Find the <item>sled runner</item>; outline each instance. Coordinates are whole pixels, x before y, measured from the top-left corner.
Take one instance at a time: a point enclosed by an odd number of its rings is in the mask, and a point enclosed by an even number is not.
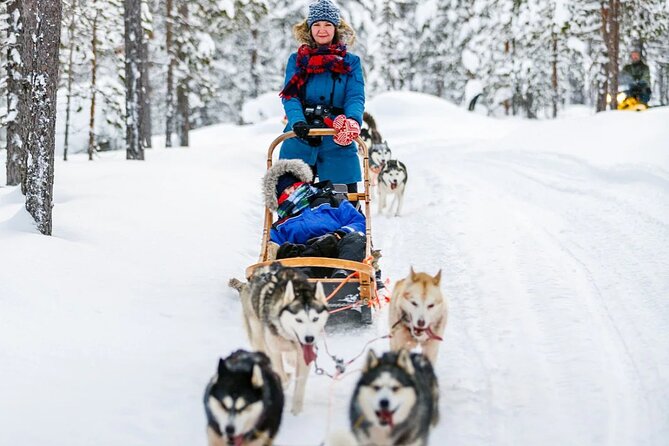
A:
[[[363,262],[358,262],[334,258],[318,257],[297,257],[274,260],[270,251],[270,232],[273,222],[273,213],[266,206],[259,262],[246,268],[246,277],[249,278],[257,268],[266,266],[276,261],[285,266],[299,268],[325,268],[329,270],[344,270],[350,272],[349,276],[344,278],[314,277],[309,280],[313,282],[321,282],[328,300],[328,307],[331,314],[328,321],[347,320],[355,319],[358,313],[361,323],[371,323],[371,315],[372,307],[378,306],[376,271],[372,263],[371,235],[370,176],[367,146],[359,136],[355,141],[359,146],[358,152],[361,156],[364,188],[363,192],[346,193],[346,198],[354,204],[361,203],[365,217],[365,258]],[[267,170],[272,167],[274,150],[281,142],[296,136],[293,131],[289,131],[276,138],[269,146],[267,157]],[[336,130],[327,128],[310,129],[309,136],[333,136]]]

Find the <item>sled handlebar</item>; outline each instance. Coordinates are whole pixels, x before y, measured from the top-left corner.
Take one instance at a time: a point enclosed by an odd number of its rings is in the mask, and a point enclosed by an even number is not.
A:
[[[268,166],[270,169],[274,150],[279,144],[288,139],[295,137],[297,136],[293,131],[289,131],[284,133],[275,139],[270,145],[267,156]],[[336,131],[335,129],[327,128],[315,128],[309,130],[308,136],[331,136],[335,135]],[[354,141],[359,144],[359,149],[362,153],[364,161],[368,159],[368,149],[366,144],[359,135]]]

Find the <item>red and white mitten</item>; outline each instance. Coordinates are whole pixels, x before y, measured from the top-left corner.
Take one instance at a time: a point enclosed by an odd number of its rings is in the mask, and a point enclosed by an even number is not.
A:
[[[360,126],[358,122],[351,118],[348,118],[342,114],[336,117],[331,126],[337,131],[333,138],[334,142],[342,146],[348,146],[360,135]]]

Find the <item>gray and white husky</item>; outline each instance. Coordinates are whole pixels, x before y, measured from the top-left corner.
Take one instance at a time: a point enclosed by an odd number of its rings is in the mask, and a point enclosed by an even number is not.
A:
[[[406,167],[402,162],[392,159],[387,161],[381,170],[378,177],[379,197],[379,213],[382,214],[386,207],[386,201],[388,196],[394,197],[393,202],[389,204],[388,211],[388,215],[392,215],[399,216],[401,213],[408,176]],[[393,206],[395,210],[393,213]]]
[[[358,445],[393,446],[427,446],[430,428],[438,422],[438,404],[439,394],[437,380],[430,361],[423,355],[402,349],[398,352],[386,352],[380,358],[370,349],[363,373],[355,389],[350,405],[349,417],[352,431]]]
[[[269,359],[264,353],[239,350],[224,359],[219,359],[218,370],[205,389],[204,404],[207,421],[207,434],[209,446],[264,446],[271,445],[281,423],[284,397],[279,377],[271,368]]]
[[[283,359],[284,353],[289,363],[296,365],[296,382],[291,411],[296,415],[302,410],[306,384],[311,362],[316,359],[315,347],[322,334],[329,315],[324,291],[320,282],[315,286],[309,282],[307,276],[297,269],[285,267],[277,262],[265,268],[258,268],[245,284],[236,279],[230,280],[230,286],[238,290],[242,301],[245,327],[253,349],[266,353],[285,387],[290,379],[284,368]]]
[[[377,193],[379,175],[386,162],[391,159],[392,153],[386,140],[381,141],[383,142],[373,143],[369,150],[369,162],[370,182],[371,192],[374,197]]]

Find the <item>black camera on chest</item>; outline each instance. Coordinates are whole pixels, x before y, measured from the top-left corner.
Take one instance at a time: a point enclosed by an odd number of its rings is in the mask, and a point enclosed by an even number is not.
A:
[[[320,105],[309,105],[305,106],[304,111],[305,118],[308,124],[312,127],[318,128],[322,128],[326,127],[324,122],[324,118],[331,115],[331,111],[330,107],[324,105],[318,104]]]

